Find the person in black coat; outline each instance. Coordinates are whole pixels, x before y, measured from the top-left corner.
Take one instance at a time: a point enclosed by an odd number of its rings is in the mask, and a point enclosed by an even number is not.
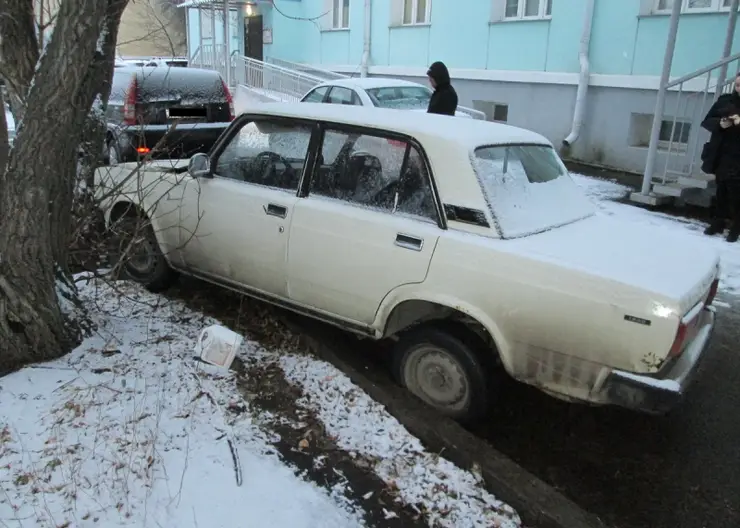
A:
[[[454,116],[458,103],[458,98],[456,93],[451,84],[449,72],[444,63],[437,61],[432,64],[428,70],[427,74],[430,83],[434,91],[430,99],[427,112],[437,114]]]
[[[732,94],[722,94],[710,109],[701,126],[711,133],[710,140],[706,143],[702,152],[702,171],[715,175],[716,185],[716,197],[712,221],[705,231],[708,236],[724,232],[726,218],[730,217],[730,226],[727,242],[736,242],[740,236],[740,73],[736,78]]]

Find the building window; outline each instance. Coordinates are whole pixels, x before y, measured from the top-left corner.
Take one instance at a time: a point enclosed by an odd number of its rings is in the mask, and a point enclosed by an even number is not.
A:
[[[691,123],[680,119],[676,119],[669,117],[662,120],[658,139],[658,148],[662,150],[666,150],[670,147],[671,150],[679,150],[686,149],[690,138],[691,130]],[[640,147],[645,148],[649,147],[651,129],[653,121],[653,114],[632,113],[630,121],[629,136],[629,145],[633,147]]]
[[[552,11],[552,0],[505,0],[504,17],[505,20],[518,19],[537,19],[550,18]]]
[[[200,34],[202,39],[213,39],[213,28],[211,18],[211,12],[204,10],[199,10]]]
[[[484,100],[473,100],[473,109],[486,113],[486,120],[505,123],[508,121],[508,105]]]
[[[349,28],[349,0],[333,0],[333,14],[332,29],[345,29]]]
[[[431,15],[431,0],[403,0],[403,16],[402,21],[403,25],[428,24],[430,23]]]
[[[682,2],[681,9],[681,13],[693,13],[712,12],[729,10],[731,6],[732,0],[677,0]],[[673,0],[656,0],[655,11],[659,13],[669,13],[673,5]]]

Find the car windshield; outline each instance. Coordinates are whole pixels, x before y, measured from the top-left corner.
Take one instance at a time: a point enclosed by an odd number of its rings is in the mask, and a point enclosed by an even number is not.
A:
[[[475,149],[473,165],[494,218],[503,238],[513,238],[534,234],[573,222],[592,215],[594,211],[593,205],[570,177],[566,169],[553,147],[540,145],[508,145],[504,146],[486,146]]]
[[[390,86],[368,89],[366,89],[366,92],[376,107],[395,109],[418,109],[420,108],[427,109],[431,95],[431,90],[423,86]]]

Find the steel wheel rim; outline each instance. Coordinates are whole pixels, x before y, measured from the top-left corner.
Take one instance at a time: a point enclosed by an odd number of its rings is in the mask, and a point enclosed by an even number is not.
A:
[[[139,238],[130,245],[130,254],[126,262],[128,268],[132,271],[139,275],[147,275],[153,272],[156,265],[156,253],[151,241],[145,238]]]
[[[403,375],[405,383],[408,389],[427,403],[433,406],[442,408],[448,411],[460,411],[466,408],[469,404],[471,397],[470,385],[464,370],[459,361],[448,352],[441,348],[430,344],[425,344],[417,347],[409,352],[403,368]]]

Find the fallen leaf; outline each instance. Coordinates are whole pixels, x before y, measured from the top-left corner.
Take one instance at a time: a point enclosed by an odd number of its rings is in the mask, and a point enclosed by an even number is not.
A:
[[[309,443],[307,439],[304,438],[299,441],[298,445],[300,449],[306,449],[309,447]]]

